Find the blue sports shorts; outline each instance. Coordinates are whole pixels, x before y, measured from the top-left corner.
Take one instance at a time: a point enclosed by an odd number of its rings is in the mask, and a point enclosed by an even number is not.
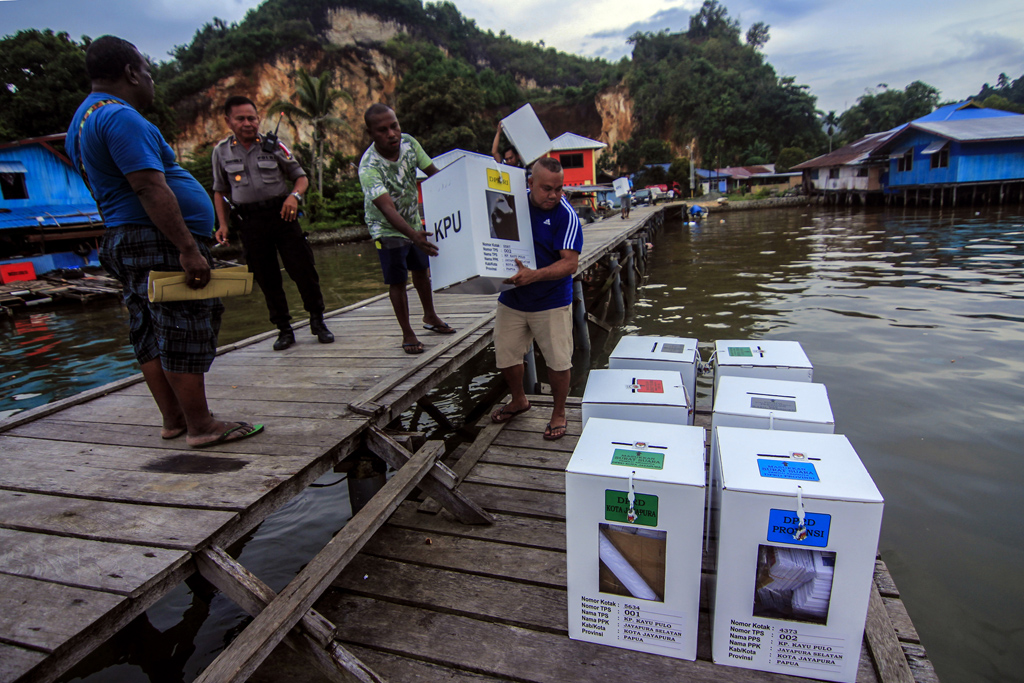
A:
[[[408,279],[408,271],[421,271],[429,269],[429,258],[426,253],[415,247],[410,239],[402,237],[387,236],[378,238],[375,242],[382,269],[384,282],[389,285],[404,285]]]

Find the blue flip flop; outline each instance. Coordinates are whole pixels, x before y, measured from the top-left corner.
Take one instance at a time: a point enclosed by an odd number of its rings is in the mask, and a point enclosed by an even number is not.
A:
[[[205,448],[220,444],[231,443],[245,439],[256,435],[264,431],[264,424],[258,424],[254,425],[244,422],[240,422],[235,426],[225,431],[214,440],[193,445],[190,448]],[[231,435],[239,433],[241,434],[232,438]]]

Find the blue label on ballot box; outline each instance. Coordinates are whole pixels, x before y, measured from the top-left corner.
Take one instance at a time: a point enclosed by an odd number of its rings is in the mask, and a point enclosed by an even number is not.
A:
[[[819,481],[814,464],[806,462],[799,462],[758,459],[757,461],[761,477],[807,481]]]
[[[804,521],[804,529],[798,532],[800,520],[796,511],[771,509],[769,514],[768,529],[766,540],[775,543],[783,543],[802,546],[821,547],[827,547],[830,525],[830,514],[806,513]]]

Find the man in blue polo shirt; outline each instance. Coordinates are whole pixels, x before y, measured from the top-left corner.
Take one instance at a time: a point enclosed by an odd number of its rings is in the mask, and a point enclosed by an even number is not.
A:
[[[499,295],[494,334],[496,361],[510,389],[512,400],[491,415],[492,422],[503,423],[530,408],[523,385],[524,370],[523,357],[535,339],[545,360],[554,401],[552,413],[544,434],[545,440],[558,440],[566,434],[567,424],[565,405],[569,389],[573,346],[571,309],[573,276],[576,272],[583,243],[581,224],[576,213],[562,193],[564,174],[560,162],[551,158],[542,158],[534,163],[529,181],[529,206],[537,266],[536,270],[526,267],[517,258],[518,272],[505,282],[515,286]]]
[[[262,425],[214,420],[207,403],[204,378],[215,356],[223,306],[219,298],[169,302],[149,302],[147,293],[150,270],[185,272],[187,285],[197,290],[210,283],[212,258],[206,243],[213,235],[214,209],[203,187],[179,165],[159,130],[139,113],[154,102],[154,83],[147,63],[132,43],[113,36],[103,36],[90,43],[85,59],[93,90],[74,114],[65,142],[68,155],[89,186],[103,217],[105,230],[100,248],[100,262],[123,286],[123,300],[129,313],[130,339],[144,377],[162,415],[161,438],[172,439],[185,435],[188,446],[199,448],[247,438],[263,431]]]

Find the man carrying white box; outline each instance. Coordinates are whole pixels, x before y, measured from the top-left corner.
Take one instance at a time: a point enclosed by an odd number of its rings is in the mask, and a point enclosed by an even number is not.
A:
[[[380,258],[385,283],[389,285],[390,300],[403,333],[402,349],[408,354],[422,354],[424,349],[409,321],[409,308],[406,286],[409,270],[424,311],[423,321],[425,329],[442,334],[452,334],[456,331],[438,317],[433,305],[428,256],[438,254],[437,246],[429,242],[420,217],[416,169],[420,167],[429,177],[439,172],[417,141],[411,136],[403,133],[393,110],[382,104],[373,104],[365,111],[364,120],[373,143],[364,153],[359,164],[359,176],[364,195],[364,206],[367,224]]]
[[[562,193],[564,175],[561,164],[557,160],[545,157],[534,163],[529,181],[529,206],[537,266],[536,270],[526,267],[517,259],[518,272],[505,281],[515,287],[499,295],[494,335],[496,362],[510,389],[512,400],[491,415],[493,422],[502,423],[531,408],[523,385],[524,368],[523,359],[535,338],[545,359],[554,401],[551,417],[543,435],[545,440],[558,440],[566,434],[567,424],[565,405],[569,390],[572,350],[572,279],[578,267],[578,260],[583,244],[582,231],[578,216]]]

